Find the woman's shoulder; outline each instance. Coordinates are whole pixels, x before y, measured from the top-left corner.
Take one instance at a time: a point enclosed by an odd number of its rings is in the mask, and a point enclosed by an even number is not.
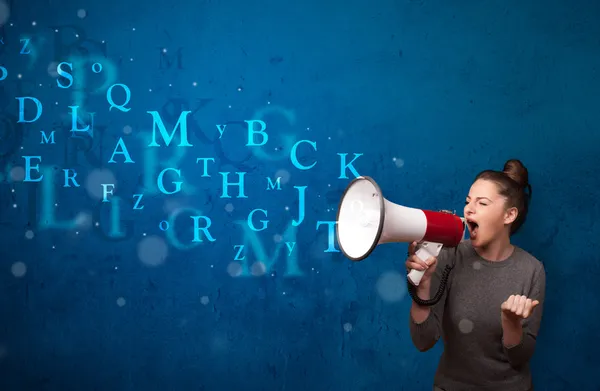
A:
[[[543,262],[535,256],[526,250],[521,247],[514,245],[515,248],[512,256],[516,262],[514,263],[528,269],[535,274],[545,274],[545,270]]]

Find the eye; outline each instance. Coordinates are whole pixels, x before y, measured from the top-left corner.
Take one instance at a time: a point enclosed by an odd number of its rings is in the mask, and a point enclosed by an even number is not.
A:
[[[485,202],[480,202],[481,205],[485,206],[489,205]]]

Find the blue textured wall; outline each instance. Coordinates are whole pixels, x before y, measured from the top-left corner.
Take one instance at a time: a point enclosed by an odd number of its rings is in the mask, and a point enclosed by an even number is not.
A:
[[[339,196],[352,177],[340,178],[339,153],[362,154],[354,163],[358,173],[376,178],[388,200],[424,209],[461,209],[473,176],[483,168],[501,169],[505,159],[518,157],[529,167],[534,194],[530,218],[514,241],[544,262],[547,273],[547,303],[532,369],[537,390],[597,390],[599,301],[598,219],[600,102],[600,3],[591,1],[269,1],[46,1],[20,0],[0,9],[2,28],[1,62],[9,74],[0,84],[0,235],[0,390],[429,390],[442,346],[421,354],[412,346],[406,322],[410,305],[402,277],[406,244],[382,245],[366,262],[354,264],[329,249],[326,225],[316,229],[317,221],[333,221]],[[268,260],[281,248],[277,263],[263,275],[238,276],[245,264],[236,263],[234,246],[251,242],[240,224],[254,208],[268,209],[269,228],[256,233],[255,249],[263,247]],[[188,127],[193,148],[146,148],[153,121],[147,111],[158,110],[171,130],[181,110],[193,110]],[[95,112],[94,138],[71,139],[69,106],[77,103],[85,113]],[[181,208],[194,208],[211,217],[214,242],[193,243],[191,210],[174,217]],[[246,172],[246,198],[221,198],[220,171]],[[168,195],[158,192],[155,178],[164,166],[182,169],[184,192]],[[293,186],[306,186],[306,216],[297,230],[293,257],[287,257],[284,232],[298,215],[298,192]],[[268,143],[255,154],[246,146],[245,120],[261,118],[267,123]],[[36,96],[43,104],[43,114],[36,122],[18,124],[18,96]],[[107,86],[123,82],[131,89],[131,111],[108,110]],[[42,183],[24,183],[24,155],[40,155],[47,170]],[[57,86],[56,64],[79,55],[74,85],[66,90]],[[299,171],[289,160],[290,144],[304,138],[318,143],[316,153],[305,144],[300,149],[304,165],[317,161],[313,170]],[[136,164],[107,163],[120,136]],[[63,188],[62,168],[76,169],[80,187]],[[100,203],[101,183],[117,183],[112,203]],[[44,206],[71,227],[47,227]],[[197,157],[215,157],[209,177],[203,177]],[[56,145],[40,144],[40,131],[56,130]],[[282,176],[282,191],[267,190],[267,177]],[[302,275],[286,275],[286,261],[295,258]],[[144,210],[133,210],[133,194],[143,193]],[[23,39],[30,39],[30,55],[20,54]],[[166,233],[159,229],[160,220],[174,222]],[[260,257],[255,250],[245,255],[249,265]],[[126,99],[122,90],[114,88],[115,103]],[[100,74],[90,71],[94,61],[104,65]],[[172,191],[176,177],[170,173],[165,187]],[[229,124],[220,140],[216,124]],[[34,106],[27,106],[28,119],[35,115]]]

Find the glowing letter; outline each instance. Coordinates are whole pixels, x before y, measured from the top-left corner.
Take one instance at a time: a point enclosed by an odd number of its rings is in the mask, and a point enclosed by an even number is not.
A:
[[[341,171],[340,175],[338,179],[348,179],[348,178],[345,173],[347,167],[355,176],[355,177],[359,177],[360,175],[356,170],[352,164],[359,157],[363,155],[362,153],[358,154],[356,153],[354,154],[355,156],[350,163],[345,164],[347,153],[338,153],[338,154],[341,158]]]
[[[116,163],[115,159],[114,161],[114,156],[117,154],[121,154],[125,156],[125,163],[134,163],[134,162],[131,158],[128,151],[122,138],[120,137],[118,142],[108,163]],[[117,151],[119,147],[121,147],[121,151]]]
[[[156,141],[156,128],[158,128],[162,137],[165,142],[166,146],[169,146],[174,136],[176,130],[180,126],[181,131],[180,135],[181,139],[179,146],[192,146],[187,139],[187,115],[191,113],[191,111],[184,111],[181,113],[177,123],[174,128],[172,133],[169,135],[161,118],[158,112],[154,111],[148,111],[147,113],[151,114],[153,118],[153,126],[152,141],[148,146],[155,147],[159,147],[159,145]]]
[[[38,182],[42,181],[43,177],[43,173],[40,177],[36,179],[32,179],[31,176],[31,170],[40,171],[39,164],[34,166],[31,166],[31,159],[37,159],[42,160],[41,156],[22,156],[25,160],[25,177],[24,182]]]
[[[298,160],[296,151],[298,147],[301,143],[307,143],[311,145],[316,152],[317,150],[316,142],[314,142],[307,140],[300,140],[294,144],[290,152],[292,164],[297,168],[301,170],[308,170],[315,166],[316,162],[309,166],[305,166],[301,164]]]

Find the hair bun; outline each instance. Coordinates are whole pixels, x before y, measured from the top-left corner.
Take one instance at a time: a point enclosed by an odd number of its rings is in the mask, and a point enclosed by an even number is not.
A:
[[[528,176],[528,171],[521,161],[517,159],[510,159],[505,163],[503,171],[505,174],[519,184],[522,189],[526,189],[529,185]]]

